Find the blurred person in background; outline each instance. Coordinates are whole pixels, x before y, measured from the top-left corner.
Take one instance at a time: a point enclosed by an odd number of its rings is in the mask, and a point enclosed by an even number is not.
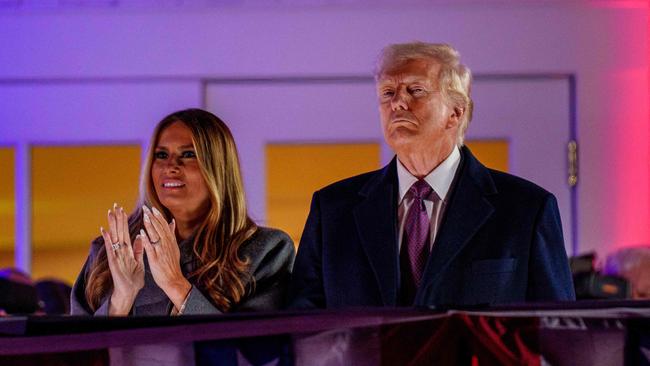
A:
[[[31,278],[28,274],[16,268],[6,268],[0,270],[0,316],[4,316],[14,314],[37,314],[42,315],[43,311],[41,310],[42,304],[39,300],[37,291]]]
[[[92,242],[89,256],[74,285],[71,300],[71,313],[118,316],[135,315],[156,315],[203,314],[242,311],[274,310],[283,306],[294,257],[294,247],[290,238],[282,231],[257,226],[248,216],[237,150],[230,130],[218,117],[204,110],[188,109],[171,114],[158,123],[153,133],[142,171],[139,206],[129,216],[117,203],[108,211],[108,228],[100,228],[101,236]],[[106,180],[119,179],[106,170]]]
[[[36,281],[35,286],[42,307],[44,312],[49,315],[53,315],[70,314],[70,301],[71,287],[66,283],[60,280],[51,278]]]
[[[632,247],[620,249],[608,255],[606,259],[605,270],[606,274],[619,276],[624,278],[629,282],[630,297],[637,300],[650,299],[650,247],[647,246],[643,247]]]

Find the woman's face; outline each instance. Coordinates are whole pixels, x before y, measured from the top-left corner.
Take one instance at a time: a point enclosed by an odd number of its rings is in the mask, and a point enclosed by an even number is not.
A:
[[[192,140],[192,134],[190,130],[184,123],[178,121],[172,123],[161,132],[154,151],[151,174],[157,197],[164,206],[171,211],[175,219],[191,221],[199,218],[206,214],[210,206],[209,191],[201,173],[195,149]]]

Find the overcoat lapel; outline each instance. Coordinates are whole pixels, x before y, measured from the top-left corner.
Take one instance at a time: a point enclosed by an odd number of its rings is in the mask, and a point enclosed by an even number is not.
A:
[[[134,305],[134,312],[139,315],[160,314],[169,313],[172,307],[172,303],[162,289],[157,286],[152,276],[149,264],[145,253],[145,276],[149,277],[145,281],[145,286],[136,297]],[[181,270],[186,277],[195,270],[196,264],[192,253],[193,237],[179,243]]]
[[[422,298],[429,293],[435,293],[441,275],[447,267],[469,242],[488,219],[495,209],[485,196],[496,194],[496,189],[488,170],[476,160],[467,148],[463,147],[461,151],[463,155],[463,163],[447,209],[423,274],[423,280],[415,300],[416,304],[428,303],[427,299]]]
[[[356,206],[353,212],[357,229],[361,242],[377,280],[385,307],[396,305],[398,286],[398,254],[396,228],[397,216],[396,201],[397,197],[396,162],[395,157],[388,165],[378,172],[373,179],[369,180],[359,192],[363,200]]]

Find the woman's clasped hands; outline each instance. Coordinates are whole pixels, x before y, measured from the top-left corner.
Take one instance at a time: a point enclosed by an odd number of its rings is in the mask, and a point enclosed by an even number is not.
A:
[[[176,310],[181,309],[191,289],[191,285],[184,276],[180,267],[180,252],[175,233],[175,219],[170,223],[166,222],[162,214],[154,207],[150,209],[145,206],[142,207],[143,216],[142,221],[144,227],[131,243],[129,232],[128,218],[122,207],[114,204],[112,209],[108,211],[109,231],[100,229],[104,241],[107,254],[110,272],[113,280],[114,287],[109,306],[109,315],[128,315],[138,293],[144,286],[144,253],[146,252],[149,266],[153,278],[158,287],[162,289],[173,303]]]
[[[146,233],[141,229],[138,239],[142,241],[147,254],[148,261],[155,283],[163,290],[174,305],[177,312],[181,309],[192,287],[188,280],[184,276],[180,267],[180,250],[176,238],[176,223],[174,219],[168,224],[162,214],[153,206],[151,210],[143,205],[143,220]]]
[[[102,227],[100,231],[104,241],[110,271],[113,282],[113,292],[111,296],[109,310],[109,315],[127,315],[130,311],[135,298],[144,285],[144,270],[143,249],[141,241],[137,241],[132,245],[129,233],[127,215],[122,208],[115,203],[112,208],[108,210],[108,218],[109,228],[108,232]]]

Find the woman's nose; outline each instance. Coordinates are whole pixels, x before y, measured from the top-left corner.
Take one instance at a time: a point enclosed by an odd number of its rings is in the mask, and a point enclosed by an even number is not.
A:
[[[177,157],[173,155],[166,160],[166,168],[171,169],[178,169],[182,164],[180,157]]]

